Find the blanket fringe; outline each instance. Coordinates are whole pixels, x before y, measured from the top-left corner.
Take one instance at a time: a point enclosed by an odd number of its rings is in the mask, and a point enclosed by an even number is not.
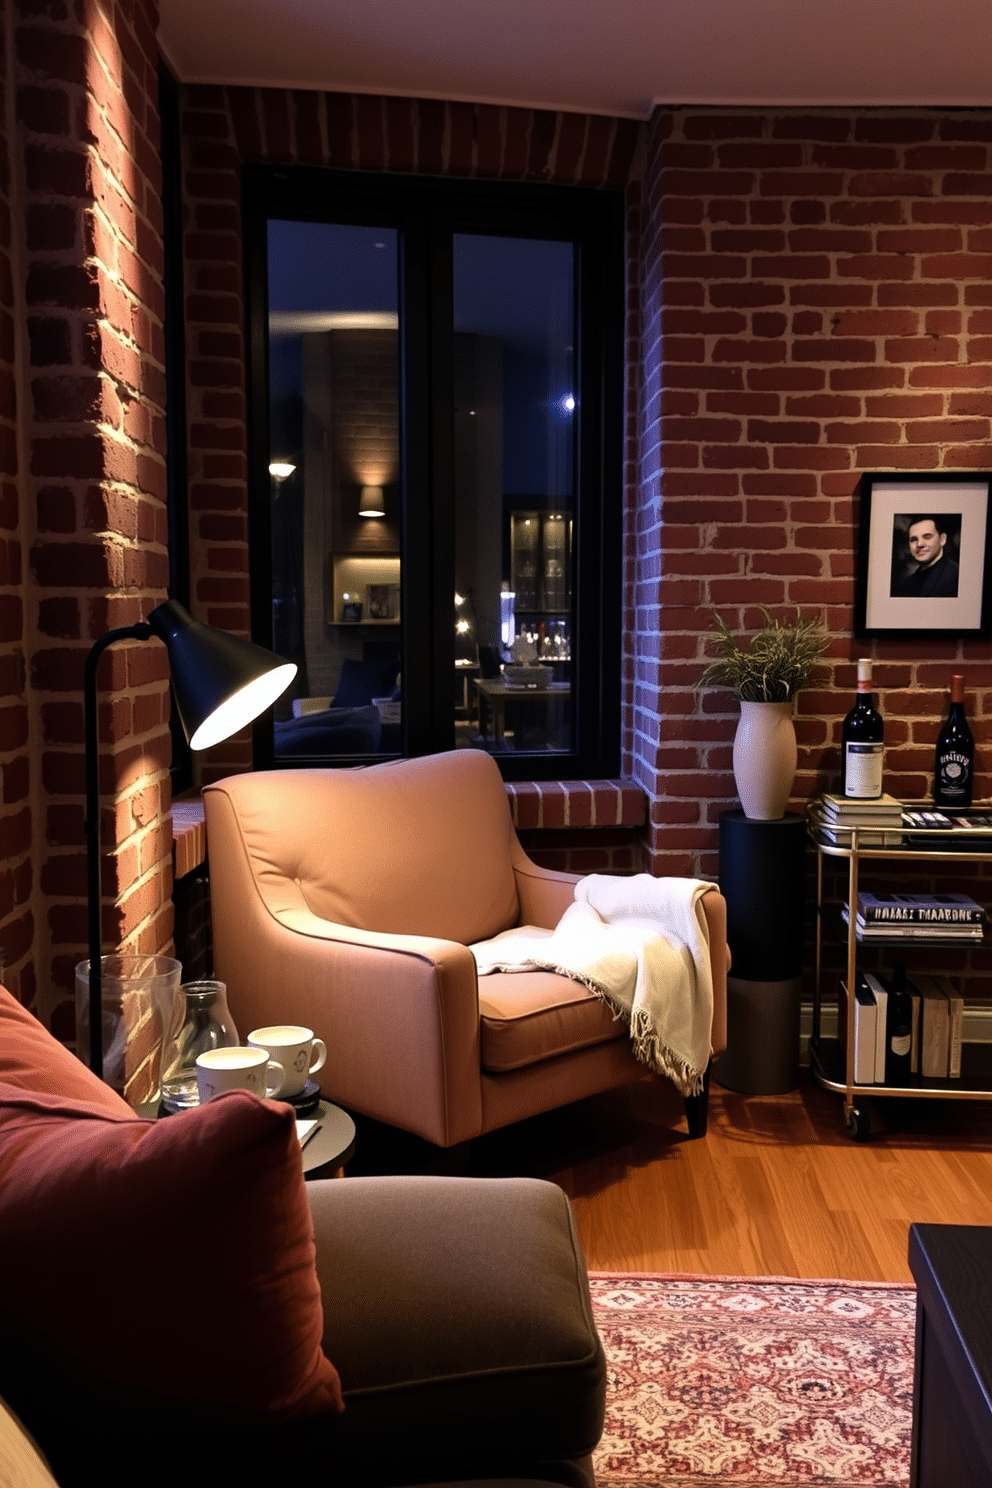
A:
[[[573,968],[553,966],[555,973],[584,985],[598,997],[612,1012],[613,1020],[626,1022],[630,1031],[632,1051],[638,1062],[670,1079],[682,1097],[701,1095],[705,1089],[704,1072],[697,1070],[660,1041],[646,1013],[636,1009],[632,1016],[627,1008],[615,1002],[603,988],[592,979],[579,973]]]

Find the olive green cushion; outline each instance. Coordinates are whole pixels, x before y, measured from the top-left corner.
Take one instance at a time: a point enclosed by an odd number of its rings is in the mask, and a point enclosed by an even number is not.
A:
[[[342,1469],[374,1457],[395,1483],[455,1475],[489,1477],[514,1469],[542,1477],[541,1463],[577,1462],[590,1454],[602,1433],[605,1398],[605,1360],[593,1319],[585,1266],[567,1197],[555,1184],[533,1179],[406,1177],[359,1178],[308,1184],[325,1318],[323,1346],[340,1370],[346,1408],[344,1414],[320,1424],[335,1444],[334,1459]]]

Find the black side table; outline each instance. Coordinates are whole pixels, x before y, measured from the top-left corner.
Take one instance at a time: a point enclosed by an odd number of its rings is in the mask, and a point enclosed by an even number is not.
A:
[[[992,1227],[923,1224],[910,1226],[909,1263],[917,1288],[916,1348],[914,1382],[911,1488],[962,1488],[992,1483]]]
[[[354,1121],[343,1109],[322,1099],[309,1119],[317,1118],[319,1125],[303,1145],[302,1154],[304,1175],[306,1179],[334,1177],[341,1176],[354,1151],[356,1132]]]
[[[720,888],[727,902],[728,938],[732,961],[728,982],[728,1045],[714,1065],[714,1076],[723,1087],[748,1094],[781,1094],[799,1085],[801,979],[804,943],[806,823],[803,817],[792,813],[773,821],[750,820],[738,809],[720,815]]]

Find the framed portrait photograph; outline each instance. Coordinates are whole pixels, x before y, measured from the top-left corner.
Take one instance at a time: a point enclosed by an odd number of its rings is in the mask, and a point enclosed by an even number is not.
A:
[[[985,472],[883,473],[865,473],[859,481],[860,515],[856,578],[854,634],[865,637],[986,637],[992,632],[992,587],[990,505],[992,474]]]

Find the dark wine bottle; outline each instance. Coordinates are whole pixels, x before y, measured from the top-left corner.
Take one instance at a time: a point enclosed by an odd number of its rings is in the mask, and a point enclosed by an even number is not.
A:
[[[936,806],[966,809],[972,805],[974,765],[974,740],[964,712],[964,679],[962,674],[953,674],[951,682],[951,705],[949,714],[938,736],[935,754],[934,789],[934,802]]]
[[[883,719],[874,705],[872,693],[872,661],[867,657],[858,660],[857,694],[855,704],[843,721],[841,740],[841,795],[856,799],[879,799],[882,794],[884,739]]]
[[[897,963],[894,968],[887,1001],[885,1084],[905,1085],[911,1073],[912,1021],[912,999],[907,983],[905,964]]]

